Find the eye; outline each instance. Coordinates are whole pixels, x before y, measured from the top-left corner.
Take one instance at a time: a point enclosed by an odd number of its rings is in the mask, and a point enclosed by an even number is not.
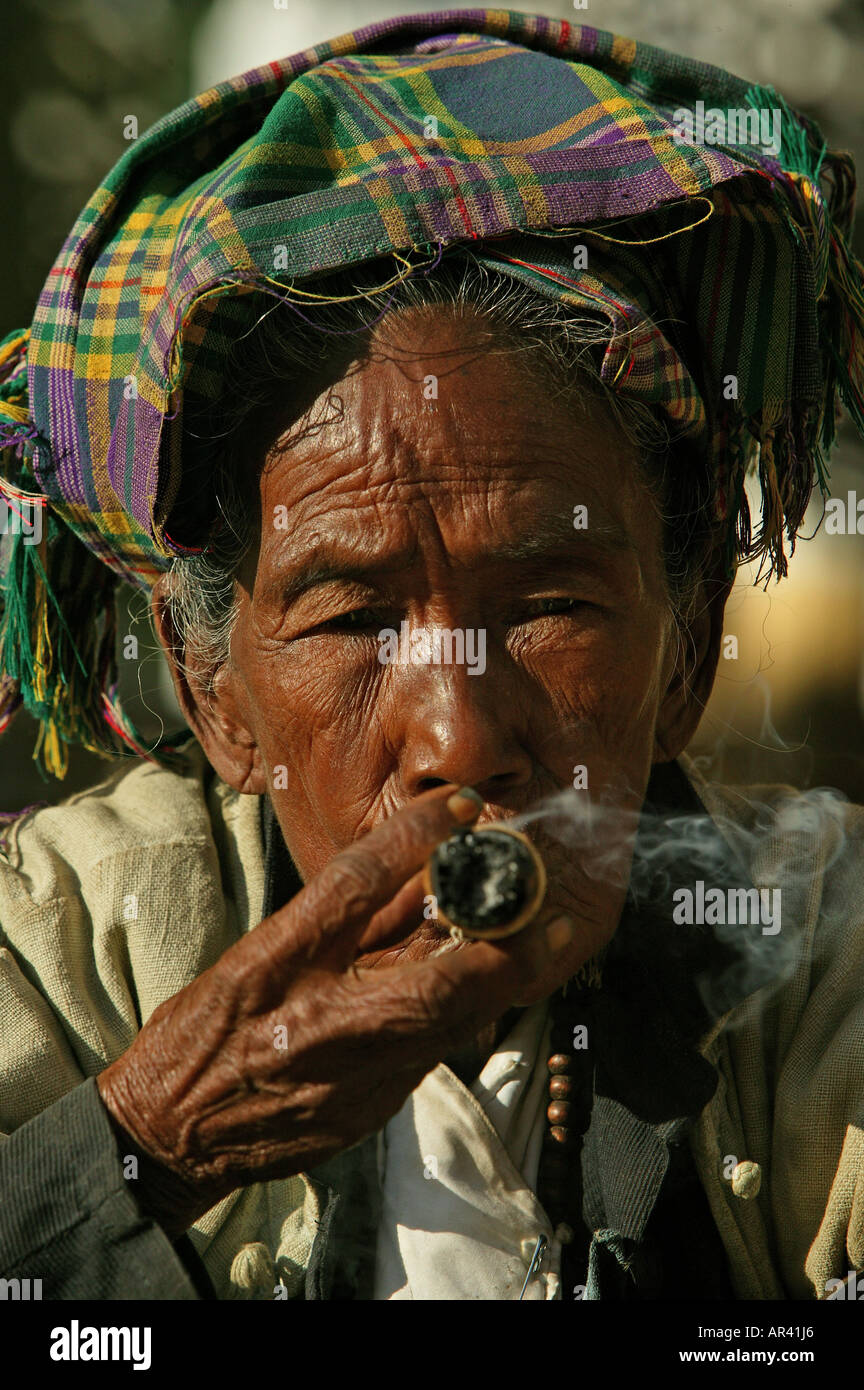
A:
[[[531,600],[526,606],[526,615],[528,619],[538,617],[570,614],[580,610],[588,609],[594,606],[582,600],[561,596],[556,596]]]
[[[386,616],[379,610],[369,607],[361,607],[341,614],[309,629],[304,636],[333,632],[348,632],[352,633],[371,632],[377,633],[382,627],[388,626]]]

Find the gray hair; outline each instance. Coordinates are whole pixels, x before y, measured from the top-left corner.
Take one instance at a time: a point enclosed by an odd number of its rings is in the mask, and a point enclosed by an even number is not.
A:
[[[371,291],[386,278],[378,265],[336,275],[314,287],[328,294],[327,302],[298,314],[279,301],[265,308],[249,331],[237,335],[232,351],[230,400],[215,419],[208,408],[203,436],[194,415],[185,424],[200,473],[214,499],[219,524],[203,554],[174,559],[167,574],[166,599],[177,642],[176,659],[186,667],[186,652],[194,649],[197,680],[207,671],[206,685],[228,660],[236,615],[236,575],[258,534],[258,487],[251,487],[250,468],[256,482],[271,447],[282,434],[286,419],[297,419],[325,382],[339,380],[339,369],[360,362],[374,332],[379,343],[394,315],[409,309],[424,311],[440,306],[486,330],[493,348],[522,355],[524,368],[549,393],[562,395],[577,410],[584,399],[603,400],[627,437],[636,445],[644,479],[664,528],[664,555],[669,611],[680,633],[685,629],[714,543],[713,488],[708,468],[680,441],[675,441],[662,414],[643,403],[614,394],[599,378],[600,363],[611,338],[608,322],[494,271],[465,252],[447,257],[432,274],[407,277],[390,290],[383,317],[380,298]]]

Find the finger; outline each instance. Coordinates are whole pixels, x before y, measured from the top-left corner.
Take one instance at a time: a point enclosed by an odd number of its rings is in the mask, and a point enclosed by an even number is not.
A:
[[[409,879],[419,871],[433,849],[459,826],[473,823],[482,812],[483,800],[471,789],[449,785],[423,794],[336,856],[285,907],[274,914],[258,931],[268,930],[260,943],[279,956],[300,954],[304,960],[343,969],[355,958],[357,944],[377,912],[386,907]],[[385,922],[391,929],[401,910]]]
[[[434,928],[436,924],[431,920],[427,921],[424,915],[425,889],[422,870],[418,870],[401,887],[393,898],[371,918],[356,947],[358,957],[403,941],[422,924]]]
[[[361,972],[351,984],[360,994],[354,1020],[355,1026],[367,1007],[375,1020],[376,1034],[382,1050],[393,1044],[394,1066],[399,1070],[404,1049],[404,1066],[409,1069],[422,1062],[432,1066],[451,1050],[473,1037],[484,1026],[497,1019],[538,979],[548,972],[556,957],[564,952],[573,939],[572,923],[566,934],[546,928],[529,929],[524,935],[534,938],[515,949],[511,939],[502,943],[466,942],[424,961],[399,964],[385,971]],[[557,949],[550,949],[550,936]]]

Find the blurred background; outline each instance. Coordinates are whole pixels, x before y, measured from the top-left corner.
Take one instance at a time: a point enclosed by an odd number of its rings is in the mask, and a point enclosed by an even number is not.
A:
[[[79,211],[103,175],[126,149],[124,132],[145,130],[158,116],[220,80],[385,17],[431,10],[434,5],[396,0],[155,0],[3,0],[4,103],[0,117],[0,145],[9,151],[0,166],[0,335],[29,323],[47,271]],[[765,590],[755,585],[753,571],[742,571],[727,609],[727,640],[712,699],[692,748],[707,774],[732,783],[783,781],[799,787],[829,785],[864,803],[864,514],[861,534],[826,534],[820,501],[813,503],[786,580]],[[774,84],[791,103],[817,119],[831,145],[852,150],[864,178],[864,0],[661,0],[554,0],[520,7],[636,38],[717,64],[755,82]],[[149,628],[145,598],[130,593],[125,599],[119,634],[138,637],[138,658],[120,662],[123,703],[146,737],[183,726]],[[36,802],[55,802],[104,778],[111,764],[75,749],[65,781],[42,781],[32,760],[36,726],[23,712],[0,743],[0,811],[8,812]],[[831,496],[864,495],[864,449],[844,423],[831,468]],[[859,213],[854,244],[864,258],[864,218]]]

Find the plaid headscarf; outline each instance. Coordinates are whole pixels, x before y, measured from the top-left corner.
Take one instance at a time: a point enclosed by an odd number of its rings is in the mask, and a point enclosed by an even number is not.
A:
[[[267,293],[306,307],[316,302],[316,278],[391,255],[392,279],[428,272],[449,249],[469,247],[479,260],[605,319],[611,332],[600,375],[610,387],[664,411],[676,433],[701,441],[713,460],[719,511],[727,518],[730,556],[752,544],[743,482],[748,467],[758,467],[764,507],[757,542],[778,574],[785,573],[784,532],[792,544],[833,436],[837,395],[864,429],[864,274],[848,248],[855,187],[850,158],[828,150],[817,128],[778,97],[715,68],[595,29],[528,14],[479,8],[384,21],[224,82],[163,118],[129,148],[86,205],[50,272],[29,332],[10,334],[0,349],[0,506],[43,509],[43,542],[29,545],[23,532],[3,538],[3,613],[0,622],[0,730],[23,703],[42,723],[37,756],[62,777],[68,741],[115,753],[120,740],[143,752],[117,701],[113,591],[119,578],[147,589],[173,558],[207,545],[182,507],[183,401],[217,401],[225,391],[231,317],[225,297]],[[780,113],[782,141],[774,152],[758,142],[759,110]]]

